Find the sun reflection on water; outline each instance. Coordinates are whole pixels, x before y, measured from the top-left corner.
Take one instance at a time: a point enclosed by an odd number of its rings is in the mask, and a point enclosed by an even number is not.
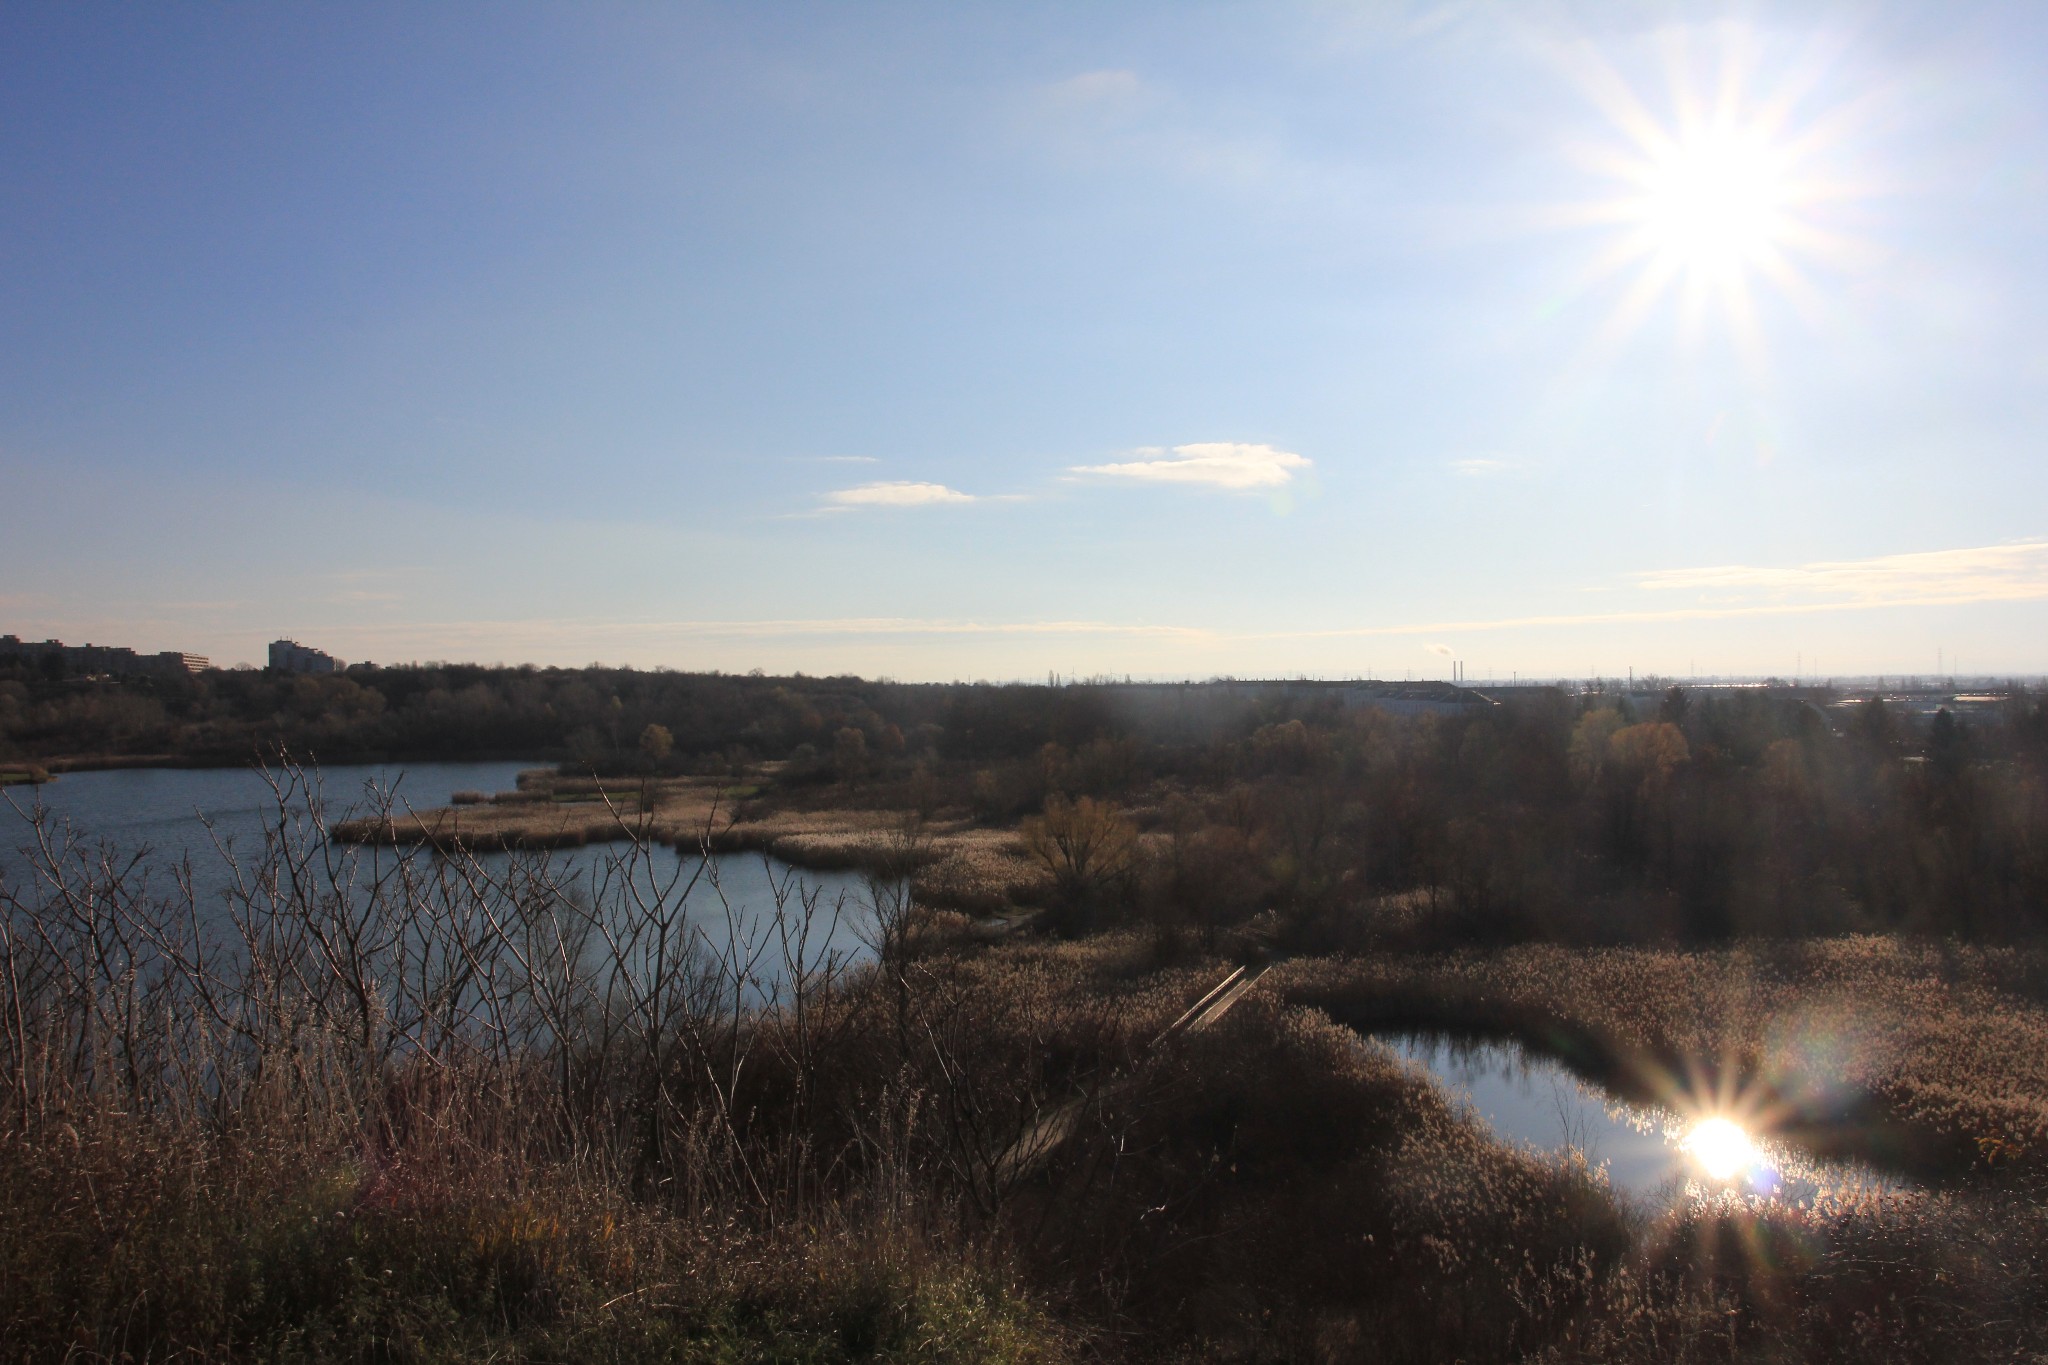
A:
[[[1685,1149],[1708,1176],[1719,1181],[1729,1181],[1758,1164],[1761,1155],[1754,1141],[1742,1127],[1730,1119],[1718,1116],[1704,1119],[1694,1125],[1685,1142]]]
[[[1739,1080],[1740,1069],[1732,1065],[1683,1067],[1650,1078],[1646,1087],[1662,1101],[1623,1097],[1514,1042],[1475,1042],[1425,1034],[1377,1035],[1383,1042],[1472,1103],[1478,1116],[1503,1138],[1541,1150],[1572,1151],[1624,1196],[1661,1205],[1676,1201],[1770,1200],[1804,1204],[1819,1199],[1861,1195],[1884,1198],[1911,1188],[1910,1184],[1853,1161],[1815,1155],[1799,1145],[1799,1112],[1781,1096],[1791,1086]]]

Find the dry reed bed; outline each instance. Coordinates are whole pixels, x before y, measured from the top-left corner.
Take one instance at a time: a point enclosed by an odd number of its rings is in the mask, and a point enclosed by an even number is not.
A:
[[[1948,1153],[1997,1165],[2048,1160],[2048,1010],[2026,987],[2048,970],[2043,951],[1928,943],[1876,935],[1710,950],[1523,946],[1494,953],[1304,960],[1284,964],[1275,985],[1290,999],[1355,1019],[1414,1017],[1432,1025],[1500,1028],[1589,1039],[1612,1053],[1683,1062],[1764,1084],[1788,1101],[1823,1107],[1868,1095],[1891,1117],[1942,1140]]]
[[[425,845],[444,852],[563,849],[642,839],[676,846],[680,851],[765,852],[794,865],[820,869],[866,869],[888,865],[905,828],[916,823],[919,846],[914,882],[919,899],[929,905],[986,913],[1043,900],[1050,882],[1046,870],[1028,857],[1014,830],[983,827],[964,820],[920,822],[908,811],[853,809],[816,811],[788,810],[736,820],[728,794],[718,783],[696,779],[666,779],[649,785],[644,797],[639,783],[574,784],[502,794],[500,800],[337,821],[329,833],[341,844]],[[550,793],[594,794],[602,790],[605,800],[555,801]]]
[[[1255,990],[1215,1027],[1177,1038],[1150,1057],[1132,1086],[1109,1095],[1095,1123],[1064,1153],[1051,1181],[1088,1188],[1090,1218],[1054,1225],[1069,1260],[1118,1288],[1120,1310],[1135,1322],[1174,1320],[1186,1334],[1180,1358],[1347,1361],[1507,1360],[1549,1340],[1628,1251],[1629,1230],[1600,1176],[1583,1165],[1507,1148],[1419,1074],[1324,1017]]]
[[[817,1203],[801,1223],[765,1227],[737,1201],[648,1198],[603,1166],[534,1158],[503,1137],[504,1108],[472,1101],[411,1115],[416,1130],[396,1142],[282,1108],[237,1141],[202,1140],[118,1115],[84,1115],[55,1143],[10,1130],[0,1144],[0,1360],[236,1359],[446,1361],[903,1360],[1053,1362],[1067,1358],[1069,1337],[999,1267],[952,1237],[944,1210],[920,1204],[914,1182],[896,1181],[885,1196]],[[701,1132],[698,1161],[719,1163],[716,1138]]]
[[[916,970],[848,969],[813,932],[824,909],[796,897],[751,911],[756,928],[725,943],[690,928],[722,918],[714,904],[687,911],[642,842],[617,854],[603,899],[584,898],[539,857],[492,869],[456,858],[362,859],[328,844],[313,815],[237,867],[226,905],[202,908],[189,884],[156,897],[111,852],[52,845],[45,878],[0,895],[0,1358],[363,1358],[1052,1359],[1062,1338],[1018,1294],[962,1204],[992,1214],[994,1154],[1047,1102],[1130,1053],[1133,1039],[1178,1003],[1051,988],[1056,957],[1040,962],[1033,989],[1006,993],[970,960],[947,957],[944,916],[912,924]]]
[[[0,1040],[0,1341],[15,1358],[1052,1360],[1066,1356],[1328,1361],[1778,1359],[2004,1359],[2045,1346],[2040,1203],[2013,1186],[1880,1208],[1687,1212],[1640,1229],[1616,1208],[1597,1172],[1505,1148],[1422,1077],[1296,1000],[1319,988],[1332,1005],[1424,990],[1578,1011],[1617,1037],[1772,1037],[1785,1005],[1895,993],[1894,1014],[1926,995],[1918,951],[1862,940],[1768,954],[1562,954],[1286,964],[1213,1030],[1153,1043],[1227,964],[1153,930],[977,950],[951,915],[914,915],[879,967],[845,972],[783,936],[765,940],[807,992],[765,1012],[737,1012],[760,959],[709,944],[670,970],[649,970],[652,947],[687,936],[689,919],[654,893],[645,845],[626,844],[618,884],[648,892],[594,905],[549,879],[549,860],[368,859],[388,880],[330,896],[321,886],[358,872],[310,831],[249,867],[227,921],[247,956],[198,957],[191,909],[126,899],[119,865],[63,863],[87,876],[65,896],[7,907]],[[1044,1171],[1009,1179],[1001,1156],[1049,1109],[1080,1097],[1087,1121]],[[2021,1009],[2038,964],[1994,953],[1943,969]],[[790,903],[777,922],[798,929],[812,908]]]

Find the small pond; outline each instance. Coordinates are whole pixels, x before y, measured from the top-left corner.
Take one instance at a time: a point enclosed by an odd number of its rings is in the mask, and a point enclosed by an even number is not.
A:
[[[1912,1188],[1909,1183],[1856,1163],[1816,1159],[1763,1135],[1749,1133],[1741,1122],[1712,1113],[1693,1115],[1620,1100],[1556,1061],[1504,1040],[1469,1041],[1440,1034],[1406,1032],[1369,1035],[1409,1064],[1425,1071],[1451,1094],[1468,1101],[1477,1115],[1502,1139],[1542,1152],[1580,1151],[1594,1167],[1604,1167],[1615,1190],[1646,1206],[1725,1192],[1806,1204],[1825,1194],[1893,1193]]]

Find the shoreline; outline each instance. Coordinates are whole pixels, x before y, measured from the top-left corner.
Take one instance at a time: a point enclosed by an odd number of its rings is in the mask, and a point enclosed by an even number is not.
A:
[[[63,755],[21,760],[22,766],[45,769],[52,779],[68,772],[115,771],[129,769],[210,771],[214,770],[274,766],[281,760],[275,756],[268,758],[251,755],[236,757],[169,754]],[[290,760],[307,768],[366,766],[390,766],[396,764],[513,762],[549,768],[559,761],[523,752],[468,754],[459,757],[413,754],[394,755],[384,750],[319,758],[310,755]]]
[[[920,902],[975,914],[1011,913],[1040,903],[1049,889],[1049,874],[1028,856],[1015,829],[982,825],[967,819],[919,820],[911,811],[861,808],[761,811],[742,809],[753,787],[703,777],[609,782],[549,774],[508,793],[431,809],[414,809],[338,822],[328,832],[334,842],[353,845],[428,846],[443,853],[560,850],[646,839],[686,854],[764,852],[794,866],[820,871],[906,871]]]

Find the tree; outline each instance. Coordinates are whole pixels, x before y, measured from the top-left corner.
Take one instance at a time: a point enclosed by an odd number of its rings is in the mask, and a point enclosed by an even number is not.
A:
[[[1952,779],[1967,767],[1967,750],[1968,730],[1947,708],[1939,708],[1932,722],[1929,735],[1929,752],[1930,764],[1936,776],[1946,780]]]
[[[651,723],[643,729],[637,745],[652,767],[658,769],[665,763],[673,749],[673,737],[668,728],[658,723]]]
[[[1675,684],[1667,689],[1660,702],[1658,720],[1683,728],[1690,708],[1690,698],[1683,688]]]
[[[1052,873],[1059,908],[1070,917],[1091,909],[1107,889],[1133,871],[1138,844],[1136,827],[1109,803],[1083,797],[1073,802],[1057,794],[1047,799],[1043,815],[1026,820],[1023,831],[1026,850]]]
[[[566,742],[573,762],[578,769],[594,770],[603,762],[607,751],[604,735],[592,725],[577,728],[568,735]]]
[[[1881,697],[1873,695],[1857,710],[1853,730],[1864,742],[1874,747],[1889,747],[1898,735],[1895,719]]]
[[[1577,723],[1569,745],[1568,760],[1573,777],[1583,788],[1597,783],[1606,766],[1610,739],[1624,727],[1619,711],[1612,708],[1602,708],[1587,712]]]
[[[856,784],[867,772],[867,747],[865,734],[860,729],[848,726],[837,731],[834,738],[833,761],[836,774],[840,780],[850,785]]]
[[[1635,781],[1662,781],[1689,758],[1689,747],[1682,733],[1675,724],[1667,722],[1650,722],[1626,727],[1614,733],[1608,741],[1608,761]]]

